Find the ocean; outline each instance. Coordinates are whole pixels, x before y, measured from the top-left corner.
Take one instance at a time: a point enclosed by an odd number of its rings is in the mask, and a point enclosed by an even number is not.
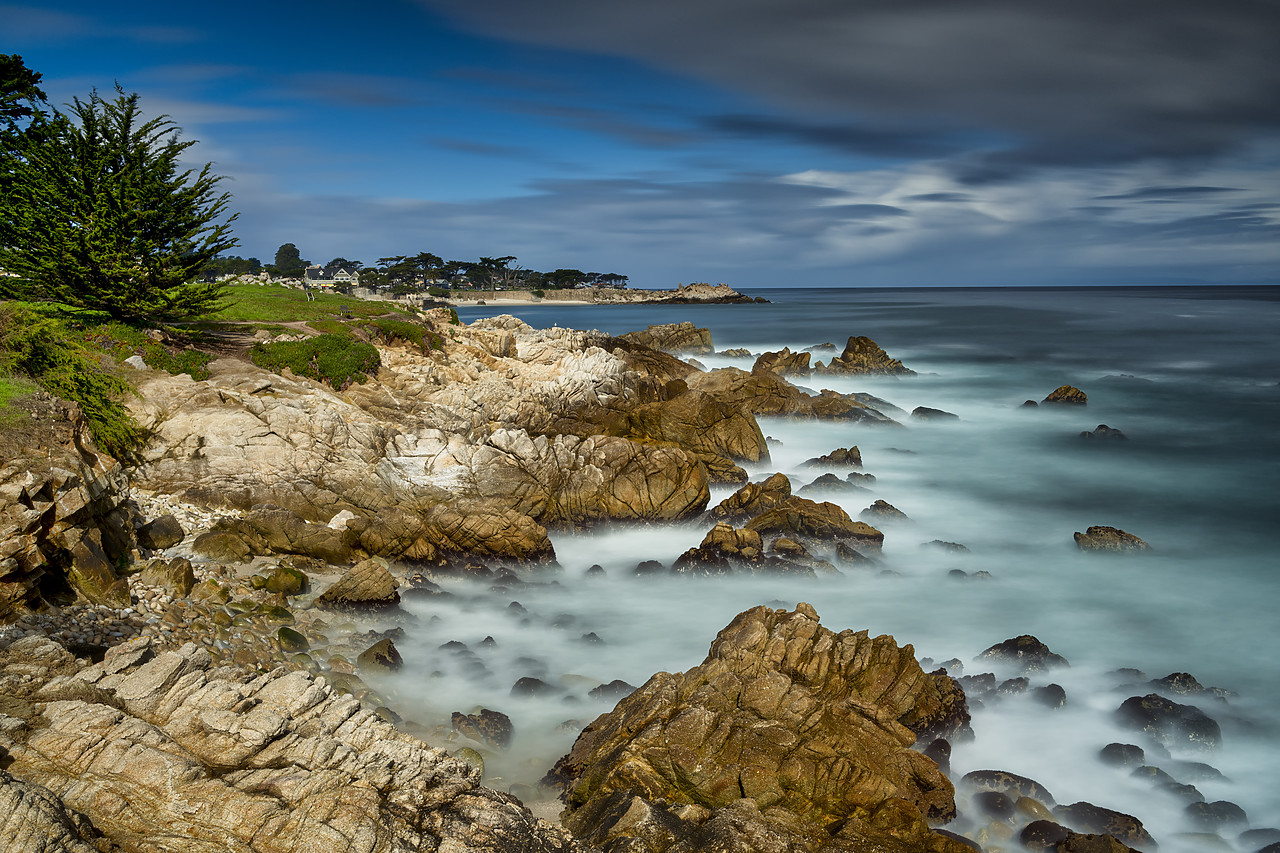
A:
[[[811,389],[869,392],[904,411],[890,414],[906,427],[761,419],[762,431],[778,441],[768,462],[747,466],[753,480],[782,470],[797,489],[818,475],[801,463],[838,447],[858,446],[874,489],[835,498],[854,518],[876,498],[904,511],[910,520],[879,526],[886,536],[880,565],[811,580],[764,575],[699,579],[631,575],[639,560],[670,562],[700,541],[709,524],[612,526],[586,534],[552,533],[560,568],[502,588],[450,582],[451,600],[409,603],[416,617],[399,645],[409,673],[383,686],[412,719],[443,726],[452,712],[489,707],[510,715],[516,731],[511,752],[489,756],[485,783],[500,787],[533,783],[570,747],[578,729],[614,704],[587,696],[590,687],[619,678],[638,686],[655,672],[684,670],[701,662],[716,632],[748,606],[813,604],[827,627],[886,633],[952,674],[1013,673],[974,661],[986,647],[1031,633],[1071,665],[1032,677],[1032,687],[1052,682],[1066,688],[1066,706],[1050,710],[1025,694],[992,698],[974,709],[974,741],[954,744],[953,780],[975,769],[1002,769],[1036,779],[1061,803],[1085,801],[1138,816],[1166,852],[1204,849],[1180,799],[1097,758],[1108,742],[1145,743],[1114,719],[1123,699],[1153,691],[1142,682],[1181,671],[1225,692],[1175,697],[1202,708],[1222,725],[1224,745],[1212,753],[1173,748],[1168,758],[1149,750],[1147,761],[1198,787],[1207,801],[1228,800],[1244,808],[1252,827],[1280,827],[1280,436],[1280,287],[1168,287],[1044,289],[775,289],[750,291],[771,304],[691,306],[532,306],[460,308],[462,321],[509,312],[536,326],[556,325],[618,333],[685,319],[710,329],[716,349],[794,350],[868,335],[919,375],[901,378],[816,376],[792,380]],[[1150,552],[1122,557],[1081,553],[1071,535],[1092,525],[1117,526],[1149,542]],[[1086,407],[1022,407],[1067,383],[1088,393]],[[552,696],[516,697],[510,687],[526,675],[556,686]],[[906,415],[920,405],[955,413],[959,420],[922,423]],[[754,358],[697,357],[707,367],[750,367]],[[1099,423],[1123,431],[1128,440],[1084,439]],[[962,543],[969,554],[921,547],[932,540]],[[1206,762],[1222,774],[1212,779],[1178,761]],[[1232,842],[1244,827],[1228,827],[1221,835]],[[605,568],[605,576],[584,575],[593,563]],[[713,504],[733,490],[717,488]]]

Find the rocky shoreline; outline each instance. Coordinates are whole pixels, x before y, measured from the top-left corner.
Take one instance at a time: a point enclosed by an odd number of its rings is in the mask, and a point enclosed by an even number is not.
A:
[[[826,366],[791,351],[761,354],[751,369],[700,370],[689,358],[715,351],[708,333],[681,322],[618,337],[587,331],[533,328],[509,315],[458,326],[439,310],[423,316],[441,347],[383,346],[376,380],[342,390],[224,357],[203,381],[140,368],[130,376],[140,395],[129,404],[151,440],[127,465],[96,450],[73,408],[50,407],[48,434],[0,468],[0,787],[11,806],[0,820],[0,840],[15,850],[277,850],[934,851],[1029,849],[1068,851],[1154,850],[1137,819],[1087,802],[1059,807],[1042,785],[1005,772],[949,778],[950,740],[969,737],[969,706],[1023,691],[1050,705],[1063,689],[1039,677],[1064,661],[1029,636],[992,647],[987,660],[1026,672],[1005,682],[922,661],[892,638],[824,628],[814,607],[745,610],[719,634],[703,664],[682,674],[659,673],[642,686],[593,683],[621,701],[586,727],[539,787],[485,788],[485,754],[503,750],[511,721],[494,709],[455,710],[450,727],[426,725],[393,697],[399,640],[413,625],[400,602],[443,600],[453,582],[493,590],[556,582],[557,558],[548,530],[589,530],[602,523],[700,524],[707,534],[669,567],[637,557],[636,574],[821,576],[875,566],[885,532],[906,515],[878,500],[857,520],[821,497],[874,485],[855,446],[811,459],[814,482],[797,488],[781,473],[751,483],[743,466],[767,464],[770,447],[756,419],[765,415],[902,428],[904,413],[869,395],[809,390],[791,381],[822,374],[909,376],[911,371],[867,338],[854,335]],[[1139,740],[1214,745],[1216,721],[1177,699],[1201,687],[1192,677],[1140,684],[1118,713]],[[1101,525],[1076,536],[1080,548],[1115,553],[1148,548],[1137,536]],[[1230,804],[1194,802],[1209,836],[1241,829]],[[540,692],[535,676],[511,688]],[[712,507],[712,488],[734,491]],[[1137,744],[1115,744],[1128,762]],[[476,655],[463,644],[439,654]]]
[[[467,305],[507,305],[536,303],[601,305],[664,304],[668,305],[707,304],[762,304],[770,301],[762,297],[751,297],[737,291],[725,284],[711,285],[704,283],[695,283],[687,285],[681,284],[674,290],[651,290],[596,287],[570,290],[554,290],[540,291],[541,295],[529,290],[477,291],[453,291],[448,298],[449,304],[460,307]]]

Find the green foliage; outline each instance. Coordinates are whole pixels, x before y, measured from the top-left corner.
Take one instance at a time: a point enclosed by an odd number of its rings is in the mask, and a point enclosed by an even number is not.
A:
[[[273,265],[277,275],[284,277],[301,278],[309,262],[302,259],[299,251],[294,243],[287,243],[280,246],[275,255]]]
[[[418,323],[389,318],[377,318],[367,327],[373,335],[389,343],[401,340],[413,343],[426,353],[433,348],[443,349],[443,339],[437,334],[432,332]]]
[[[436,286],[430,286],[427,290],[428,295],[437,298],[443,298],[450,295],[450,290],[447,288]]]
[[[277,373],[287,368],[297,375],[325,382],[337,390],[343,390],[353,383],[365,383],[381,364],[377,349],[370,344],[333,334],[323,334],[301,341],[288,341],[257,344],[249,350],[249,357],[254,364]]]
[[[0,199],[0,266],[19,276],[3,281],[10,294],[104,310],[114,319],[155,322],[201,315],[216,308],[222,286],[192,281],[211,259],[237,243],[230,230],[235,214],[223,219],[231,196],[215,191],[221,178],[212,174],[210,163],[198,171],[181,169],[180,161],[195,141],[178,141],[178,127],[165,115],[143,122],[137,96],[119,91],[118,97],[106,101],[95,90],[87,100],[74,99],[68,113],[36,114],[24,132],[4,136],[3,169],[5,191]]]
[[[39,110],[37,104],[46,101],[46,95],[37,85],[42,78],[41,74],[26,68],[20,55],[0,54],[0,117],[6,124],[13,125],[20,120],[32,118]]]
[[[147,366],[174,374],[185,373],[197,381],[209,378],[207,366],[214,358],[211,354],[192,349],[187,349],[174,353],[160,343],[150,338],[136,327],[117,322],[112,322],[84,330],[83,336],[87,342],[110,354],[115,360],[121,362],[133,355],[140,355]]]
[[[540,299],[545,297],[545,291],[540,289],[536,289],[531,291],[532,295]]]
[[[34,392],[38,387],[31,381],[19,376],[7,375],[0,372],[0,428],[8,426],[22,419],[24,413],[20,410],[11,408],[9,403],[27,396]]]
[[[102,449],[117,457],[127,456],[141,444],[142,432],[118,399],[132,390],[125,380],[104,370],[100,357],[89,349],[80,337],[70,332],[63,323],[22,306],[0,305],[0,372],[24,375],[51,394],[77,403],[83,412],[92,436]]]
[[[353,336],[353,329],[346,322],[339,320],[313,320],[308,322],[309,326],[319,332],[349,338]]]

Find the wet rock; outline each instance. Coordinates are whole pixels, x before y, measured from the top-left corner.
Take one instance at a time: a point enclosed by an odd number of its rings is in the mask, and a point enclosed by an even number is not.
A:
[[[1167,762],[1167,767],[1180,778],[1189,779],[1193,781],[1229,781],[1225,775],[1215,767],[1201,762],[1185,761]]]
[[[666,573],[667,567],[659,561],[653,560],[645,560],[637,564],[632,573],[637,576],[645,576]]]
[[[131,603],[128,579],[117,576],[112,561],[104,548],[100,531],[91,528],[71,550],[72,563],[65,576],[72,589],[90,603],[120,608],[129,607]]]
[[[1143,779],[1153,783],[1160,784],[1172,783],[1176,780],[1166,772],[1157,767],[1148,765],[1144,765],[1134,769],[1130,775],[1135,778]]]
[[[838,448],[824,455],[807,460],[804,465],[808,467],[843,467],[862,468],[862,461],[859,448],[855,445],[848,448]]]
[[[1149,682],[1150,686],[1163,693],[1177,695],[1198,695],[1207,692],[1206,688],[1196,679],[1191,674],[1183,672],[1176,672],[1160,679],[1155,679]]]
[[[752,355],[751,351],[745,348],[728,348],[717,353],[722,357],[744,358],[749,357]]]
[[[980,791],[974,795],[972,799],[975,808],[978,813],[988,818],[1008,822],[1013,820],[1015,813],[1014,801],[1006,794],[996,791]]]
[[[1204,802],[1205,798],[1201,792],[1193,785],[1177,782],[1171,782],[1162,784],[1156,785],[1156,789],[1175,797],[1187,803],[1195,803]]]
[[[1104,424],[1100,424],[1092,431],[1083,431],[1079,434],[1081,438],[1090,439],[1123,440],[1127,440],[1127,436],[1120,430],[1111,428]]]
[[[836,542],[835,554],[837,559],[845,563],[866,566],[870,566],[875,565],[877,561],[873,558],[850,546],[843,542]]]
[[[1046,788],[1029,778],[1001,770],[977,770],[966,774],[962,779],[963,786],[973,791],[996,791],[1014,799],[1025,796],[1052,806],[1056,801]]]
[[[950,776],[950,761],[952,750],[950,742],[945,738],[936,738],[928,744],[923,751],[925,755],[933,760],[944,774]]]
[[[580,642],[589,645],[605,645],[605,641],[593,631],[582,635],[580,638]]]
[[[860,513],[860,517],[875,522],[892,522],[909,520],[908,515],[887,502],[882,500],[877,500]]]
[[[607,684],[603,684],[591,689],[588,693],[590,698],[607,701],[617,701],[629,695],[635,691],[635,687],[622,680],[614,680]]]
[[[1074,829],[1113,836],[1122,843],[1132,846],[1136,845],[1144,849],[1154,846],[1154,841],[1137,817],[1084,802],[1078,802],[1073,804],[1058,806],[1053,810],[1058,819]]]
[[[455,711],[451,716],[451,722],[454,730],[474,740],[486,743],[499,750],[506,750],[510,745],[513,733],[513,726],[509,717],[503,713],[482,707],[477,714],[465,714]]]
[[[1116,712],[1116,719],[1124,727],[1145,732],[1165,746],[1179,745],[1205,749],[1213,749],[1221,746],[1221,730],[1217,722],[1195,706],[1179,704],[1158,694],[1152,694],[1127,698]]]
[[[764,535],[779,535],[803,541],[809,540],[825,542],[843,541],[861,550],[879,552],[884,538],[883,533],[867,524],[853,521],[841,507],[829,502],[817,503],[805,498],[791,497],[747,522],[746,529]]]
[[[726,561],[754,563],[762,559],[763,543],[759,533],[751,530],[733,528],[729,523],[720,521],[705,536],[698,548],[692,549],[678,558],[672,570],[678,573],[722,573]]]
[[[1015,666],[1024,673],[1043,672],[1058,667],[1070,665],[1065,658],[1052,652],[1047,646],[1031,635],[1021,635],[1014,638],[1008,639],[985,650],[975,659],[982,661],[996,661]]]
[[[1039,404],[1034,400],[1028,399],[1021,404],[1021,408],[1037,408]]]
[[[828,473],[820,476],[810,483],[800,488],[796,493],[801,496],[810,495],[839,494],[865,490],[862,485],[841,478],[834,474]]]
[[[875,341],[863,336],[851,336],[848,340],[842,354],[832,358],[825,368],[820,361],[814,368],[814,373],[869,375],[888,375],[893,376],[914,375],[914,371],[905,367],[901,361],[891,358]]]
[[[620,815],[634,808],[636,816],[679,839],[684,831],[656,814],[696,815],[698,826],[723,828],[723,842],[704,836],[692,849],[792,849],[812,850],[816,826],[842,820],[841,838],[950,851],[951,840],[931,836],[925,817],[945,818],[955,811],[950,784],[929,758],[908,748],[918,735],[938,736],[967,727],[962,694],[948,677],[924,675],[909,649],[899,649],[890,637],[869,638],[866,632],[835,634],[821,626],[811,606],[801,603],[793,613],[760,607],[742,613],[720,633],[702,665],[682,674],[659,673],[582,732],[571,753],[558,762],[549,780],[566,787],[566,825],[583,837],[598,841],[619,837]]]
[[[1056,709],[1064,707],[1067,702],[1065,688],[1055,683],[1035,688],[1032,695],[1036,702],[1049,708]]]
[[[607,573],[603,567],[598,564],[593,564],[584,573],[586,577],[602,577],[607,575]]]
[[[184,539],[185,533],[175,516],[171,514],[166,514],[146,523],[137,529],[138,544],[142,547],[154,550],[162,550],[178,544]]]
[[[1248,827],[1248,818],[1244,810],[1236,804],[1228,801],[1217,801],[1213,802],[1193,802],[1187,806],[1184,813],[1192,824],[1206,831],[1218,831],[1228,829],[1243,829]]]
[[[802,559],[810,556],[808,549],[802,544],[786,537],[780,537],[771,544],[770,548],[770,552],[784,557],[796,559]]]
[[[316,606],[337,609],[361,609],[378,610],[396,606],[400,599],[397,591],[399,584],[389,571],[386,560],[377,557],[363,560],[345,573],[316,599]]]
[[[711,517],[717,520],[738,521],[751,518],[773,508],[783,501],[791,497],[791,483],[785,475],[777,473],[758,483],[747,483],[711,510]]]
[[[1004,681],[999,684],[996,689],[997,693],[1003,695],[1015,695],[1025,693],[1029,687],[1029,679],[1025,677],[1015,677]]]
[[[1280,845],[1280,828],[1266,827],[1268,828],[1257,828],[1244,831],[1238,836],[1237,841],[1241,847],[1250,850],[1263,846],[1273,846]]]
[[[1076,405],[1087,405],[1087,395],[1079,389],[1069,385],[1063,385],[1054,390],[1043,400],[1041,404]]]
[[[1076,531],[1073,535],[1078,548],[1083,551],[1098,552],[1131,552],[1147,550],[1150,546],[1140,538],[1117,528],[1105,526],[1089,526],[1084,534]]]
[[[756,361],[751,369],[752,374],[757,374],[767,372],[779,376],[797,375],[806,377],[810,372],[810,352],[800,352],[792,353],[789,348],[784,348],[780,352],[764,352]]]
[[[510,691],[510,696],[523,697],[532,697],[552,695],[558,692],[557,688],[535,677],[525,676],[517,680]]]
[[[282,626],[276,630],[276,637],[282,650],[287,653],[300,653],[307,652],[310,647],[306,636],[294,629],[287,626]]]
[[[1056,850],[1059,844],[1065,841],[1070,833],[1067,827],[1053,821],[1045,819],[1030,822],[1021,832],[1019,839],[1024,846],[1030,850],[1039,851],[1049,851]]]
[[[369,672],[388,673],[398,672],[403,667],[403,660],[391,639],[383,639],[359,654],[355,663],[363,670]]]
[[[943,421],[959,420],[959,415],[941,410],[922,406],[916,408],[911,412],[911,416],[917,420],[934,422]]]
[[[959,554],[966,554],[971,553],[967,547],[959,543],[936,540],[932,540],[921,544],[921,548],[928,548],[940,550],[948,553]]]
[[[1103,747],[1099,754],[1099,758],[1106,764],[1121,767],[1134,767],[1142,765],[1145,761],[1145,754],[1142,748],[1134,744],[1111,743]]]
[[[1066,839],[1058,844],[1056,850],[1060,853],[1134,853],[1133,848],[1128,847],[1110,834],[1089,834],[1069,832]]]

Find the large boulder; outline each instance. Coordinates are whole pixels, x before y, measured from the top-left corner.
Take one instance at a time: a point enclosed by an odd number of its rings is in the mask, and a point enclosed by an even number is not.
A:
[[[792,353],[789,348],[784,347],[780,352],[767,352],[758,357],[751,369],[752,374],[771,373],[777,376],[798,375],[806,376],[811,372],[810,361],[811,354],[807,352],[800,352]]]
[[[254,556],[273,554],[293,554],[315,558],[328,563],[342,564],[351,561],[351,549],[343,540],[343,533],[324,524],[308,522],[292,510],[272,505],[259,505],[241,517],[227,516],[220,518],[209,531],[196,538],[192,545],[194,550],[216,560],[246,560]]]
[[[645,330],[628,333],[621,336],[623,339],[668,353],[709,354],[715,352],[709,329],[695,327],[692,322],[685,321],[676,323],[650,325]]]
[[[627,412],[627,436],[641,441],[650,440],[671,443],[685,449],[751,462],[768,461],[768,452],[764,437],[754,417],[740,405],[723,401],[698,391],[689,391],[673,398],[634,406]]]
[[[844,350],[840,356],[834,357],[825,367],[820,361],[814,368],[814,373],[870,375],[914,375],[915,372],[905,367],[900,360],[890,358],[886,352],[873,340],[864,336],[850,336]]]
[[[764,535],[782,536],[803,541],[842,542],[862,551],[878,552],[883,544],[883,533],[866,523],[852,520],[840,506],[829,502],[819,503],[805,498],[793,496],[784,500],[748,521],[745,527]]]
[[[1195,706],[1178,703],[1153,692],[1147,695],[1130,697],[1124,701],[1116,713],[1116,720],[1125,728],[1144,732],[1165,745],[1195,748],[1204,750],[1217,748],[1221,745],[1222,737],[1220,726],[1214,719]]]
[[[747,483],[711,510],[711,517],[718,520],[737,521],[752,518],[776,506],[791,496],[791,483],[783,473],[775,473],[763,481],[754,483]]]
[[[714,849],[862,850],[875,843],[887,851],[923,850],[956,853],[968,848],[929,830],[928,821],[945,821],[956,815],[953,787],[932,760],[910,748],[919,736],[938,736],[967,729],[968,714],[962,690],[948,677],[923,673],[909,646],[900,648],[891,637],[846,630],[837,634],[821,626],[814,608],[802,603],[792,612],[756,607],[741,614],[716,637],[703,664],[682,674],[659,673],[588,726],[548,779],[565,787],[565,824],[586,839],[603,845],[621,837],[638,839],[628,850],[665,850],[682,837],[711,841],[712,829],[737,841]],[[758,832],[774,840],[762,849],[750,841]]]
[[[338,609],[362,609],[375,610],[393,607],[399,603],[398,582],[389,571],[385,560],[376,557],[362,561],[345,573],[316,599],[317,606]]]

